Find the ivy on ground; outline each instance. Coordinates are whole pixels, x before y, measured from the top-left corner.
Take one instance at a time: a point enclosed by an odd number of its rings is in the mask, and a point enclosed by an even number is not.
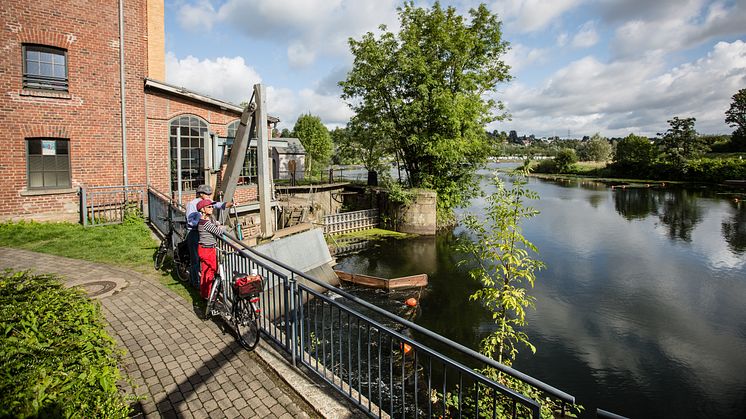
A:
[[[126,418],[131,411],[128,402],[133,397],[120,392],[117,383],[123,379],[117,364],[122,355],[115,342],[107,333],[99,305],[88,298],[81,290],[64,288],[58,278],[53,275],[35,275],[28,272],[14,272],[7,270],[0,273],[0,417]]]

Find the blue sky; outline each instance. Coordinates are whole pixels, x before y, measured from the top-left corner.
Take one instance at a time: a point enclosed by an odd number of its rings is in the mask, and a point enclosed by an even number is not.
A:
[[[486,127],[503,131],[516,130],[519,135],[578,137],[585,135],[624,136],[630,133],[653,136],[668,129],[667,120],[675,116],[697,118],[696,131],[707,134],[731,133],[733,129],[724,124],[725,113],[735,92],[746,87],[746,0],[507,0],[484,2],[504,22],[504,38],[512,45],[505,57],[514,79],[489,94],[505,103],[512,118]],[[253,84],[261,81],[268,89],[269,113],[281,118],[280,128],[291,128],[300,114],[309,112],[320,117],[329,128],[343,126],[353,114],[341,99],[337,82],[343,80],[353,61],[346,42],[386,24],[392,31],[398,28],[396,9],[402,1],[382,0],[165,0],[167,82],[236,104],[249,98]],[[442,6],[453,6],[464,14],[479,1],[441,1]],[[417,1],[416,5],[431,7],[431,1]]]

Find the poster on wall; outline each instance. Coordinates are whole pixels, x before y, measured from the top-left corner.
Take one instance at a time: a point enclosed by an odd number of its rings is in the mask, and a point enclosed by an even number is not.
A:
[[[42,155],[56,155],[56,141],[54,140],[43,140],[41,141],[42,149]]]

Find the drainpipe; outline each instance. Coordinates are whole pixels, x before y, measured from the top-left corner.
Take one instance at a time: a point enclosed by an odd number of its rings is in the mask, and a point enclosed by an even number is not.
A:
[[[128,186],[127,162],[126,131],[126,120],[125,97],[125,71],[124,48],[124,9],[123,0],[119,0],[119,44],[120,66],[120,76],[121,116],[122,138],[123,168],[123,177],[124,187]]]

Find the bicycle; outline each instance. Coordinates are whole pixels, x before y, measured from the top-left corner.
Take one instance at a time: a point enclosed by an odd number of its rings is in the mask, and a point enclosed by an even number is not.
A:
[[[182,282],[187,282],[190,277],[190,254],[187,241],[185,240],[175,244],[173,239],[176,234],[174,227],[175,224],[181,224],[186,225],[185,221],[177,221],[173,219],[170,209],[168,217],[159,217],[160,219],[168,221],[168,231],[165,236],[155,254],[154,259],[154,266],[155,270],[159,270],[163,267],[167,255],[169,255],[173,263],[173,267],[177,278]]]
[[[210,294],[206,304],[205,315],[206,320],[219,314],[226,323],[233,326],[237,340],[242,347],[250,351],[254,349],[260,340],[259,326],[259,293],[264,289],[260,278],[259,283],[242,290],[235,286],[237,280],[248,276],[241,273],[234,273],[232,283],[227,280],[221,260],[226,256],[224,251],[217,249],[219,254],[218,261],[218,267]],[[229,286],[232,292],[228,292]]]

